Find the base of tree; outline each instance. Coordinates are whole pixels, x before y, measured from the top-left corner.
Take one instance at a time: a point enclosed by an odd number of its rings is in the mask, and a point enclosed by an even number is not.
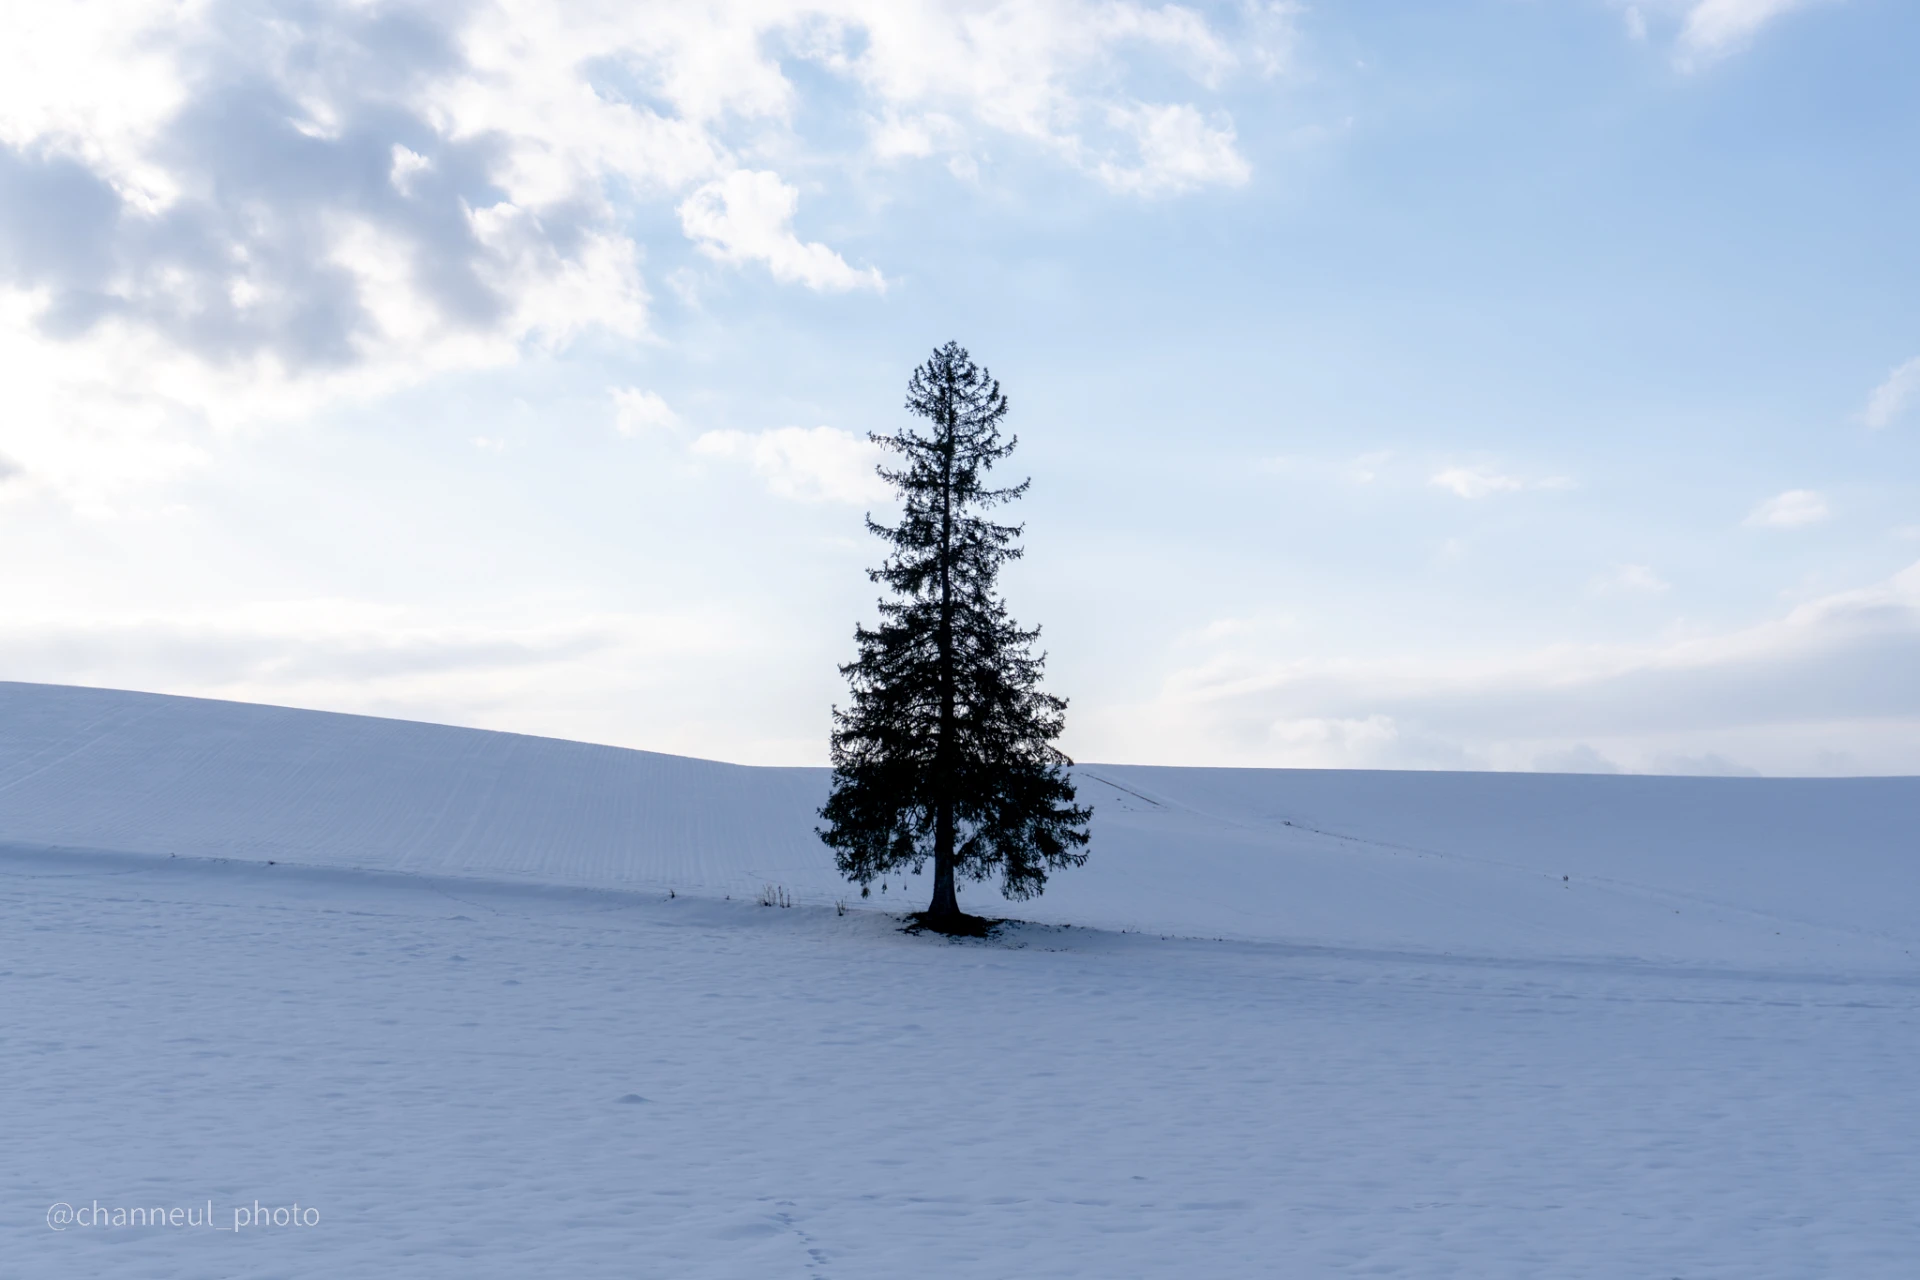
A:
[[[954,937],[967,937],[986,938],[1007,921],[971,915],[963,912],[935,914],[923,911],[910,914],[904,932],[911,934],[929,932]]]

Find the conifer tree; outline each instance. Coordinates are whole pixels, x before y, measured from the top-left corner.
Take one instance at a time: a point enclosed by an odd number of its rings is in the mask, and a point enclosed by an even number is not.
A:
[[[889,589],[877,628],[856,627],[857,659],[839,668],[851,686],[851,706],[834,709],[832,788],[819,834],[836,852],[841,874],[867,888],[888,872],[934,865],[932,898],[921,922],[944,932],[974,932],[981,923],[959,911],[955,878],[984,880],[998,873],[1006,898],[1029,898],[1042,892],[1049,871],[1084,864],[1091,809],[1076,806],[1067,757],[1052,744],[1063,730],[1066,700],[1039,690],[1045,657],[1032,649],[1041,632],[1016,625],[995,589],[1000,567],[1021,555],[1021,526],[993,523],[983,513],[1021,497],[1029,484],[987,488],[986,473],[1012,453],[1018,439],[999,435],[1009,405],[997,382],[957,344],[949,342],[910,375],[906,408],[925,422],[869,438],[900,458],[877,472],[898,490],[904,510],[895,526],[865,522],[892,550],[869,578]]]

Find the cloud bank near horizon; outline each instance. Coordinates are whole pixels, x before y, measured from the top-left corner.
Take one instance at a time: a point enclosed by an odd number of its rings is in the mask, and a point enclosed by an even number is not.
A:
[[[1515,653],[1361,659],[1272,659],[1270,628],[1253,619],[1224,619],[1178,639],[1175,666],[1152,701],[1091,709],[1075,723],[1085,759],[1196,765],[1810,775],[1920,772],[1920,562],[1878,585],[1817,597],[1757,626],[1642,645],[1562,645]],[[181,617],[102,613],[14,618],[0,624],[0,666],[12,679],[109,686],[132,656],[166,692],[508,728],[762,763],[788,763],[812,741],[770,738],[746,746],[724,727],[729,715],[749,715],[753,695],[739,688],[718,699],[674,675],[677,665],[704,656],[748,663],[773,661],[783,643],[747,617],[686,610],[649,615],[580,613],[534,602],[460,619],[336,600],[307,600]],[[644,706],[677,717],[676,738],[635,740],[622,731],[622,714]],[[808,497],[829,483],[801,476]]]

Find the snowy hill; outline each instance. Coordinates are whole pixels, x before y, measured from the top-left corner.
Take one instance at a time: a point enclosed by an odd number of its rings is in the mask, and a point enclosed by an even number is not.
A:
[[[506,734],[180,698],[0,684],[0,1074],[17,1098],[0,1149],[0,1253],[20,1276],[615,1277],[1346,1276],[1512,1280],[1679,1276],[1907,1278],[1920,1247],[1908,1189],[1920,1181],[1920,1111],[1908,1102],[1920,1038],[1914,778],[1824,781],[1083,767],[1080,782],[1097,809],[1092,862],[1013,914],[1109,930],[1026,925],[979,943],[904,935],[885,913],[821,907],[848,894],[811,832],[824,771],[752,768]],[[765,911],[750,900],[770,882],[812,907]]]
[[[1005,904],[985,885],[962,889],[970,909],[1038,920],[1197,936],[1486,955],[1611,956],[1658,960],[1909,968],[1920,941],[1920,778],[1750,779],[1085,766],[1078,771],[1083,796],[1096,806],[1093,859],[1033,903]],[[738,898],[778,883],[805,904],[854,899],[812,831],[827,782],[826,770],[747,767],[610,747],[393,720],[96,689],[0,683],[0,845],[214,858]],[[866,905],[921,906],[923,882],[911,882]]]

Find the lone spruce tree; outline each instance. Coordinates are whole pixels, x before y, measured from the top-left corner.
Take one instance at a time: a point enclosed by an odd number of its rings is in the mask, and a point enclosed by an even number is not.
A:
[[[901,459],[877,472],[898,490],[904,508],[898,525],[866,524],[892,547],[883,565],[868,574],[893,594],[879,603],[879,627],[856,626],[857,659],[839,669],[851,684],[851,707],[835,708],[831,748],[834,776],[819,835],[837,851],[837,866],[863,890],[888,873],[933,864],[933,897],[919,921],[941,932],[979,932],[985,923],[959,911],[956,877],[984,880],[998,872],[1005,897],[1027,899],[1042,892],[1049,871],[1084,864],[1091,809],[1076,806],[1067,757],[1052,744],[1063,730],[1066,701],[1038,689],[1045,658],[1032,650],[1040,629],[1020,629],[995,590],[999,568],[1021,555],[1019,526],[993,523],[982,513],[1022,496],[1029,482],[998,489],[985,487],[986,472],[1012,453],[1018,439],[999,436],[1009,405],[997,381],[951,341],[911,374],[905,407],[925,422],[869,438]]]

